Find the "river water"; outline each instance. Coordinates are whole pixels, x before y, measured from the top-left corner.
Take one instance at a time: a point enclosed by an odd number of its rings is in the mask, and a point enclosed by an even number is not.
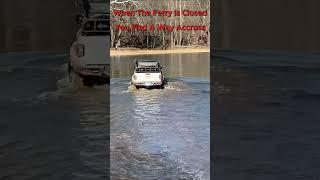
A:
[[[0,79],[2,86],[0,90],[0,179],[106,179],[107,175],[108,156],[107,152],[109,132],[109,86],[103,86],[91,88],[84,87],[76,78],[70,82],[66,72],[68,55],[63,52],[20,52],[18,53],[4,53],[0,55]]]
[[[129,77],[132,71],[132,57],[112,58],[111,103],[111,110],[109,106],[109,86],[104,86],[89,88],[81,86],[77,81],[70,82],[66,73],[68,53],[60,52],[19,52],[0,54],[0,179],[106,179],[109,138],[109,109],[111,112],[110,132],[111,166],[111,174],[114,179],[138,179],[142,177],[146,179],[207,179],[209,168],[209,124],[208,119],[209,87],[208,74],[209,60],[206,54],[165,55],[146,57],[159,59],[164,66],[165,73],[169,79],[165,90],[132,90],[129,86]],[[212,88],[214,96],[213,123],[213,153],[215,168],[214,175],[215,179],[319,179],[320,156],[319,135],[320,78],[319,67],[320,54],[222,51],[215,54],[214,61],[214,82]]]
[[[176,54],[141,56],[133,56],[115,57],[111,59],[111,86],[110,90],[111,96],[110,148],[111,178],[114,179],[210,179],[210,129],[209,110],[210,106],[209,98],[210,94],[209,75],[209,53],[197,53],[195,54]],[[164,73],[168,82],[164,89],[157,89],[151,90],[141,89],[137,90],[129,84],[130,78],[133,72],[133,63],[135,59],[158,59],[163,66]]]
[[[109,117],[110,113],[109,98],[109,86],[85,87],[81,85],[81,79],[75,78],[70,81],[66,71],[68,54],[63,52],[16,52],[0,54],[0,79],[2,86],[0,90],[0,179],[107,179],[109,138],[111,138],[111,172],[113,179],[120,177],[124,179],[137,179],[141,177],[147,179],[208,179],[209,165],[209,105],[208,54],[201,54],[174,56],[168,62],[163,62],[169,82],[164,90],[138,91],[129,91],[128,86],[128,76],[117,76],[111,80],[111,133],[109,137]],[[131,68],[129,61],[123,60],[127,65],[116,67],[113,72],[130,73],[119,68]],[[201,72],[193,67],[197,66],[202,67]],[[167,54],[155,58],[168,58]]]
[[[214,146],[213,153],[215,168],[214,179],[225,180],[241,179],[277,180],[288,179],[292,180],[305,179],[319,179],[320,155],[319,135],[320,127],[320,115],[319,111],[320,103],[320,55],[312,53],[275,52],[268,51],[217,51],[215,54],[213,71],[214,76],[213,91],[214,98],[213,102],[214,108],[211,115],[213,119],[212,130],[216,136],[212,140]]]

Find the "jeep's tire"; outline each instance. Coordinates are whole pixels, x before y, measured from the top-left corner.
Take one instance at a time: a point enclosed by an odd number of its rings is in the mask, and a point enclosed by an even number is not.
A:
[[[91,79],[89,78],[83,77],[83,78],[82,82],[84,86],[92,87],[93,85],[93,83]]]
[[[68,72],[70,75],[71,71],[71,64],[69,59],[68,64]]]
[[[70,59],[68,62],[68,69],[67,67],[68,71],[68,77],[70,83],[72,80],[72,69]]]

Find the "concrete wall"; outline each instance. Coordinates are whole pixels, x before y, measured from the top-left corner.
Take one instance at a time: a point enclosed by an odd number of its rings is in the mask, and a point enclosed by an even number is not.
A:
[[[213,11],[214,16],[212,20],[215,25],[213,34],[215,35],[213,42],[215,48],[251,49],[268,49],[285,50],[308,51],[320,51],[320,13],[319,9],[320,5],[320,1],[316,0],[215,0],[213,3],[215,7]]]

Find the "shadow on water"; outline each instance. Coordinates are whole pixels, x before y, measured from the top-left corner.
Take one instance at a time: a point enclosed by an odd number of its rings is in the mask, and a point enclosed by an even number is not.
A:
[[[111,59],[111,87],[110,91],[111,95],[111,120],[110,124],[111,178],[137,179],[209,179],[209,142],[210,138],[209,123],[209,53],[201,53],[197,54],[178,54],[126,57],[117,57]],[[157,59],[164,66],[163,70],[168,82],[163,89],[137,89],[130,85],[130,77],[133,70],[133,63],[135,58],[152,59]]]

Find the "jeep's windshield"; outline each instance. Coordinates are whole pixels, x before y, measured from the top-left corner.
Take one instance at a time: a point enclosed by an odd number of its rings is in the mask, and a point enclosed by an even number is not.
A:
[[[79,6],[84,12],[86,17],[89,17],[100,14],[109,14],[110,12],[109,3],[105,0],[75,0],[77,7],[79,4]]]
[[[107,1],[105,0],[88,0],[89,8],[89,14],[104,14],[108,13]]]

